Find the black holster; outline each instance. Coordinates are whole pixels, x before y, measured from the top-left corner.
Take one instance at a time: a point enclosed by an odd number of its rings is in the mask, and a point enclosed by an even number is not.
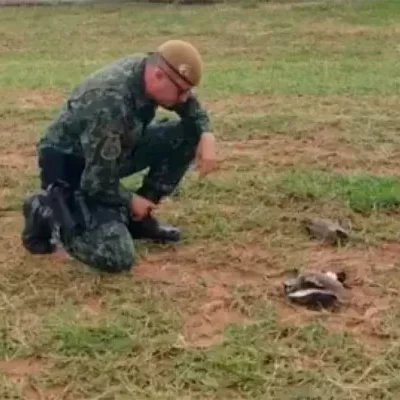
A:
[[[39,165],[41,169],[41,186],[47,193],[49,207],[52,209],[55,222],[59,225],[61,236],[68,241],[72,237],[79,234],[84,231],[95,229],[99,225],[111,221],[119,220],[124,223],[127,223],[121,211],[106,204],[102,204],[98,199],[94,200],[89,197],[80,188],[80,182],[85,163],[84,159],[71,155],[60,152],[52,148],[42,148],[39,153]],[[146,188],[146,193],[153,195]]]
[[[55,219],[64,227],[69,230],[73,230],[77,224],[72,215],[69,204],[71,199],[71,193],[69,189],[69,185],[65,182],[60,180],[55,182],[48,186],[47,191],[50,204],[54,214]]]
[[[59,226],[64,235],[70,236],[83,230],[92,229],[95,225],[95,220],[89,211],[84,193],[79,188],[80,181],[84,166],[84,160],[75,156],[62,153],[52,148],[45,148],[40,150],[39,155],[39,165],[41,169],[41,186],[47,192],[49,205],[53,212],[55,221]]]
[[[46,190],[48,195],[47,196],[50,208],[52,209],[54,220],[60,226],[60,230],[65,238],[70,237],[77,232],[80,226],[79,222],[75,217],[71,209],[71,199],[72,201],[71,193],[69,186],[66,182],[59,180],[49,185]]]
[[[85,230],[92,229],[95,225],[95,221],[88,208],[83,193],[77,190],[73,192],[68,184],[69,183],[59,180],[49,185],[47,189],[49,204],[53,212],[54,218],[56,222],[60,227],[63,237],[68,238]]]

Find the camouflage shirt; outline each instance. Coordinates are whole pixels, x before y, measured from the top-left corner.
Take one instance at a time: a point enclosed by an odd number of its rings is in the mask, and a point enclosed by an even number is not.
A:
[[[125,57],[94,73],[76,87],[60,111],[56,119],[50,124],[38,145],[39,148],[50,147],[64,153],[74,155],[85,159],[85,167],[81,179],[81,188],[91,197],[99,198],[109,204],[126,206],[133,195],[120,184],[119,173],[119,163],[131,154],[144,129],[155,118],[157,103],[145,96],[143,79],[146,55]],[[209,119],[207,113],[201,106],[195,95],[191,94],[187,101],[171,110],[176,112],[184,122],[190,125],[190,132],[197,135],[209,130]]]

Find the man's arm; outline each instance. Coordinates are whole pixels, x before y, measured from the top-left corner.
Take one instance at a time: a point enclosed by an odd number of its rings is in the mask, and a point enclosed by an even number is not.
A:
[[[199,140],[202,134],[211,132],[211,125],[209,116],[207,111],[201,104],[195,95],[191,94],[188,98],[186,102],[176,105],[173,110],[180,116],[181,120],[184,125],[185,130],[193,134],[195,139]]]
[[[193,140],[197,143],[196,159],[195,161],[197,169],[201,176],[207,175],[209,173],[214,169],[217,161],[214,135],[211,131],[210,124],[210,119],[206,110],[202,106],[194,94],[191,94],[186,102],[175,107],[174,110],[180,116],[186,132],[188,132],[188,140]]]
[[[81,137],[81,142],[85,159],[85,167],[81,179],[81,188],[89,197],[113,206],[129,206],[132,194],[120,184],[119,171],[119,162],[122,149],[121,140],[125,131],[125,117],[121,99],[114,96],[110,95],[97,100],[93,100],[85,111],[87,114],[87,125],[85,130]]]

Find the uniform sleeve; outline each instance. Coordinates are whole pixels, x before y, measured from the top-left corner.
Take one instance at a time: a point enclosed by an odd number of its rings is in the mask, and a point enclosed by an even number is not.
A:
[[[179,104],[172,109],[181,117],[182,122],[187,130],[195,135],[196,139],[200,137],[202,133],[211,131],[210,123],[210,119],[206,109],[202,106],[197,98],[194,94],[191,94],[185,103]]]
[[[81,136],[81,144],[83,149],[85,160],[85,167],[81,179],[81,188],[90,198],[94,198],[102,203],[114,206],[129,206],[129,204],[132,194],[120,184],[119,171],[120,158],[122,150],[121,145],[121,140],[125,131],[125,115],[121,99],[111,96],[99,100],[95,100],[85,109],[87,125]]]

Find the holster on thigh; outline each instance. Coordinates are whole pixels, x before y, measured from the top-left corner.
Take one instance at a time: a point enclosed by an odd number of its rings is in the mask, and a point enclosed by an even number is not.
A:
[[[100,202],[89,200],[83,191],[79,189],[81,175],[84,167],[84,160],[74,156],[62,153],[52,148],[40,149],[39,163],[41,168],[41,175],[42,187],[47,193],[48,204],[53,212],[55,222],[59,225],[61,234],[63,241],[68,240],[74,236],[96,228],[101,224],[111,221],[118,221],[127,223],[127,219],[121,209],[113,209],[101,204]]]
[[[71,192],[67,183],[63,181],[59,180],[48,186],[46,190],[47,194],[48,204],[52,210],[54,219],[59,226],[69,235],[76,231],[80,225],[80,221],[76,217],[72,211],[71,205],[72,201]]]
[[[94,220],[88,211],[86,204],[81,195],[78,191],[73,192],[67,182],[58,180],[47,187],[47,201],[52,211],[54,220],[59,227],[62,241],[67,242],[72,239],[75,235],[78,235],[85,230],[90,229],[94,227]]]

